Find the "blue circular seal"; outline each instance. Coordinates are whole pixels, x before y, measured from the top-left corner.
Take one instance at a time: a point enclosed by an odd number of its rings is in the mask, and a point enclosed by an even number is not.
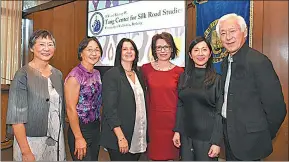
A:
[[[100,34],[103,29],[104,23],[104,19],[103,15],[99,12],[95,12],[91,17],[89,23],[89,27],[92,34],[95,35],[95,36]]]
[[[216,28],[217,22],[218,24],[218,19],[217,19],[212,22],[211,22],[209,26],[204,33],[205,38],[211,43],[213,56],[213,62],[215,63],[222,62],[223,58],[225,58],[228,54],[227,50],[224,48],[220,39],[217,35]]]

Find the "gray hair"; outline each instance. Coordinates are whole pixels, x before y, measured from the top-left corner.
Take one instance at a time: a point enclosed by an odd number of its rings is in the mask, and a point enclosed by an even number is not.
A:
[[[52,34],[49,31],[41,29],[39,30],[37,30],[33,32],[29,39],[29,45],[28,43],[29,49],[32,49],[35,44],[37,39],[40,38],[47,38],[47,37],[51,39],[54,45],[55,48],[56,46],[56,44],[55,39]]]
[[[238,24],[240,27],[242,32],[245,32],[245,36],[247,36],[247,25],[243,17],[234,13],[229,13],[231,14],[227,14],[223,16],[219,19],[217,24],[216,27],[216,31],[219,38],[220,38],[220,24],[221,22],[231,18],[236,19]]]

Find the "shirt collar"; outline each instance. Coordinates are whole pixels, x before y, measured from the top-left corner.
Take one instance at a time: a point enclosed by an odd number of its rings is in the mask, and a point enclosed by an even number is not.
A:
[[[228,57],[228,61],[229,63],[234,62],[233,60],[233,56],[229,55]]]
[[[242,47],[232,56],[229,54],[228,53],[229,57],[228,55],[228,61],[234,62],[238,62],[238,61],[242,60],[242,59],[247,52],[247,51],[249,48],[249,47],[245,42]],[[230,61],[230,57],[232,58]]]
[[[78,65],[78,66],[81,70],[86,72],[87,73],[91,74],[95,71],[94,68],[92,72],[91,72],[86,69],[80,62]]]

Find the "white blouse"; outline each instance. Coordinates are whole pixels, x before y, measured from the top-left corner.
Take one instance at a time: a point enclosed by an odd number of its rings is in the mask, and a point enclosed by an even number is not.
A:
[[[142,153],[146,151],[147,145],[146,136],[147,122],[146,115],[145,102],[144,93],[140,83],[136,74],[134,74],[135,76],[135,83],[133,83],[131,79],[127,76],[127,77],[132,88],[134,93],[136,105],[136,114],[134,130],[132,138],[131,145],[129,151],[131,153]]]

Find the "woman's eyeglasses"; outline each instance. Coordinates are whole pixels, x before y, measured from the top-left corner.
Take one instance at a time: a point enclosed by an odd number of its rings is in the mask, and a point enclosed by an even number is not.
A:
[[[101,51],[98,49],[93,49],[95,50],[91,49],[87,49],[87,50],[90,54],[93,53],[99,53]]]
[[[170,50],[170,46],[156,46],[156,51],[162,51],[162,49],[165,51],[169,51]]]

